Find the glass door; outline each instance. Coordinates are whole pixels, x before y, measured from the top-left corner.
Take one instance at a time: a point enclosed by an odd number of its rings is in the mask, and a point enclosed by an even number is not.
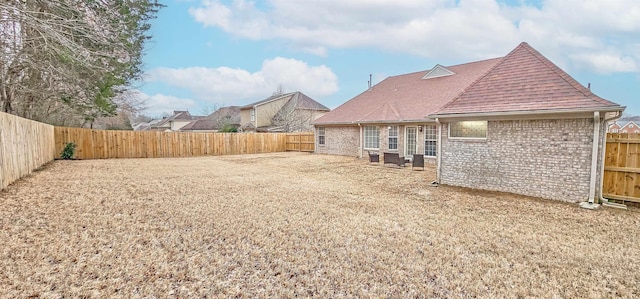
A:
[[[405,157],[408,158],[412,158],[415,153],[416,155],[417,151],[417,127],[406,127],[405,132]]]

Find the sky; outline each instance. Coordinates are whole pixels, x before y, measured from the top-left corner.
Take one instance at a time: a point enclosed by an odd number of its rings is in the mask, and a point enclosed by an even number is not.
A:
[[[438,64],[446,66],[505,56],[521,42],[526,42],[586,86],[590,83],[592,91],[599,96],[627,107],[625,114],[640,115],[640,0],[408,0],[323,0],[307,1],[285,0],[252,1],[242,0],[160,0],[166,7],[159,12],[149,31],[153,38],[147,46],[144,62],[144,81],[136,84],[136,94],[146,101],[144,114],[157,117],[175,110],[189,110],[192,115],[202,115],[219,106],[244,105],[267,98],[281,87],[287,92],[299,91],[333,109],[367,89],[370,74],[374,85],[389,76],[428,70]]]

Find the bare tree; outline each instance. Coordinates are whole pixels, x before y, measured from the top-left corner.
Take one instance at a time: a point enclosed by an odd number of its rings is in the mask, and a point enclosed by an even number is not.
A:
[[[302,109],[298,109],[285,105],[273,118],[273,126],[280,128],[284,132],[305,132],[310,130],[310,125],[314,118],[314,113],[312,110]]]
[[[213,104],[207,105],[203,107],[202,108],[200,111],[201,114],[206,116],[210,115],[222,107],[223,106],[217,103],[215,103]]]
[[[6,112],[50,123],[66,125],[81,125],[93,122],[96,118],[115,114],[138,106],[123,107],[117,96],[125,91],[132,82],[139,79],[142,73],[141,67],[144,44],[150,37],[146,35],[150,21],[161,6],[156,0],[59,0],[55,1],[41,0],[2,0],[0,4],[0,81],[0,111]]]
[[[285,93],[285,89],[283,85],[284,84],[278,84],[277,89],[273,92],[272,96],[284,95],[283,94]]]

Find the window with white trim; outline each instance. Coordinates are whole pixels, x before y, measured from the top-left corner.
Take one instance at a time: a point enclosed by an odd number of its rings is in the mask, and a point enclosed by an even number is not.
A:
[[[485,139],[487,136],[487,121],[462,121],[458,122],[454,122],[450,123],[449,128],[449,137],[454,138],[479,139]]]
[[[318,144],[321,145],[325,145],[325,128],[323,127],[319,127],[318,130]]]
[[[436,125],[425,125],[424,127],[425,139],[424,155],[427,156],[435,157],[437,152],[437,129]]]
[[[390,126],[388,130],[389,130],[388,135],[388,149],[391,150],[397,150],[398,148],[398,126]]]
[[[255,121],[255,109],[253,109],[250,111],[250,115],[251,121]]]
[[[364,145],[365,149],[379,149],[379,128],[376,126],[365,126],[364,129]]]

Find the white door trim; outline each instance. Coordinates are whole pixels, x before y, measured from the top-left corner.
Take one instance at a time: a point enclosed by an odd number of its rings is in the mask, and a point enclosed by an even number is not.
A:
[[[409,129],[413,129],[415,136],[414,141],[415,139],[415,144],[414,153],[417,153],[418,147],[418,130],[417,126],[407,126],[405,127],[404,146],[404,155],[406,159],[412,159],[413,155],[414,154],[409,155],[408,152],[408,145],[409,141],[408,134]]]

